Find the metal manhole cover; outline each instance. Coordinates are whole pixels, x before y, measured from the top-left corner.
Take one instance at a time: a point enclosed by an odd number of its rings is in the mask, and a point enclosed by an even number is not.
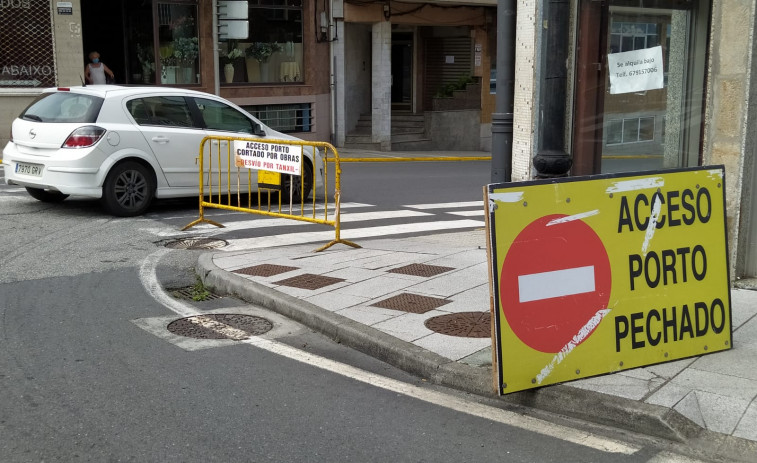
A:
[[[413,313],[422,314],[451,302],[450,300],[443,299],[409,293],[402,293],[390,298],[372,304],[372,306]]]
[[[284,286],[293,287],[303,289],[313,290],[341,282],[345,281],[345,279],[336,278],[312,274],[304,274],[276,282],[274,283]]]
[[[172,322],[167,327],[172,334],[199,339],[215,339],[242,340],[268,332],[273,328],[273,324],[265,318],[255,316],[239,314],[205,314],[183,318]]]
[[[201,250],[223,248],[229,243],[225,240],[210,238],[181,238],[174,240],[165,243],[165,247],[173,249]]]
[[[489,312],[464,312],[445,315],[430,318],[424,323],[427,328],[435,332],[442,334],[459,337],[478,338],[487,338],[491,337],[491,320]]]
[[[392,273],[404,274],[424,277],[431,277],[453,270],[455,268],[414,263],[416,264],[411,264],[390,270],[387,272]]]
[[[168,290],[174,297],[183,299],[194,300],[198,296],[198,292],[196,286],[189,286],[187,287],[170,289]],[[201,295],[201,300],[210,300],[219,299],[223,297],[221,296],[206,290]]]
[[[280,265],[268,264],[263,264],[254,266],[242,268],[233,271],[236,273],[252,276],[268,277],[299,269],[296,267],[292,267]]]

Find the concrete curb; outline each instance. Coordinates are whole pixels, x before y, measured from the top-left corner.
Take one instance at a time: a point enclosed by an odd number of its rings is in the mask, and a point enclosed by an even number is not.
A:
[[[493,388],[491,368],[477,367],[459,363],[312,304],[219,268],[213,263],[213,253],[205,253],[199,257],[196,270],[204,284],[220,294],[233,295],[247,302],[259,305],[287,317],[324,334],[338,342],[437,384],[488,397],[498,397]],[[724,452],[735,460],[741,460],[744,455],[753,455],[756,446],[750,441],[705,430],[673,409],[563,385],[555,385],[499,397],[503,402],[521,405],[676,442],[687,443],[709,453],[715,450]]]

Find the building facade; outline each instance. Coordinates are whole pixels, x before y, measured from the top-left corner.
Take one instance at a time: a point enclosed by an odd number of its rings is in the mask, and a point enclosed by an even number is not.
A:
[[[544,2],[517,0],[512,179],[516,181],[551,175],[576,175],[676,168],[703,165],[725,165],[726,174],[727,232],[732,279],[751,287],[757,274],[757,209],[755,155],[757,100],[755,72],[755,3],[747,0],[572,0],[568,2]],[[540,172],[548,163],[540,163],[539,152],[559,151],[571,161],[569,172]],[[548,82],[557,69],[562,75],[562,92]],[[562,64],[550,69],[550,55],[562,54]],[[655,84],[640,78],[653,73],[660,78]],[[556,131],[547,121],[561,121]],[[632,81],[645,82],[634,88]]]
[[[275,129],[313,140],[328,140],[330,136],[330,45],[313,19],[320,14],[315,0],[258,0],[236,1],[198,0],[76,0],[69,2],[42,0],[9,0],[0,2],[0,104],[5,109],[0,115],[0,123],[7,128],[15,116],[45,87],[82,85],[88,52],[98,51],[102,60],[115,74],[117,84],[179,86],[220,95],[243,107]],[[227,9],[244,10],[245,20],[235,20],[235,25],[246,24],[245,33],[237,38],[225,38],[225,24],[220,19]],[[0,135],[0,143],[6,144],[8,135],[7,130]]]
[[[221,95],[247,109],[273,128],[302,138],[381,150],[490,150],[497,41],[497,0],[372,1],[358,0],[75,0],[68,2],[41,0],[1,0],[0,13],[0,125],[9,128],[12,120],[44,87],[81,85],[88,52],[97,50],[122,84],[181,86]],[[575,175],[721,164],[726,166],[729,255],[734,280],[757,278],[757,203],[755,199],[757,124],[757,81],[754,77],[755,3],[749,0],[583,0],[558,1],[514,0],[516,16],[514,46],[515,60],[512,178],[516,181],[550,175]],[[0,145],[6,145],[9,129],[0,130]],[[228,34],[246,20],[243,34]],[[633,82],[641,75],[652,78],[639,86]]]

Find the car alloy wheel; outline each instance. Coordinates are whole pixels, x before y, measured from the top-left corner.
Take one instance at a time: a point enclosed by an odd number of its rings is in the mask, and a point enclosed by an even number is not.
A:
[[[141,215],[150,205],[154,196],[155,188],[152,172],[146,167],[134,161],[129,161],[116,165],[109,173],[103,187],[103,202],[106,209],[114,215],[125,217]]]

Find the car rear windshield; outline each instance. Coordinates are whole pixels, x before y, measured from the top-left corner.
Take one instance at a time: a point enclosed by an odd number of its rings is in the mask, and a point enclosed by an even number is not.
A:
[[[20,114],[21,119],[52,123],[95,123],[103,102],[102,98],[96,96],[67,92],[55,92],[41,94]]]

